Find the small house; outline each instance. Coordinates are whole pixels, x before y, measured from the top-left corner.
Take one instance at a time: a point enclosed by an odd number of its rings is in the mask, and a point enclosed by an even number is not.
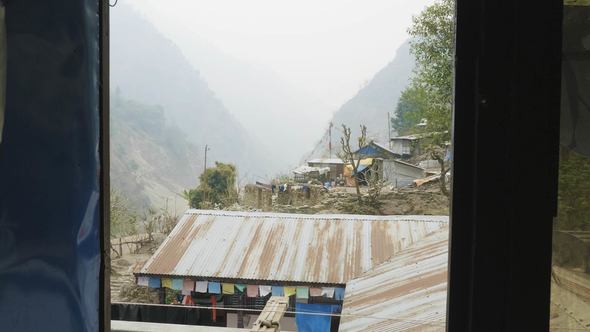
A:
[[[408,135],[404,136],[394,137],[390,139],[390,150],[395,154],[402,158],[409,158],[416,155],[420,153],[420,148],[419,143],[422,135]]]
[[[334,181],[342,177],[344,173],[344,163],[341,159],[337,158],[321,158],[317,159],[313,159],[308,161],[308,166],[313,167],[324,168],[328,167],[330,169],[330,173],[329,180]]]

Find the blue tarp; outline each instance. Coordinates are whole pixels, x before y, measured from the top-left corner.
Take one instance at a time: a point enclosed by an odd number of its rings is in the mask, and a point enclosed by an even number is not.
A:
[[[325,314],[331,314],[341,306],[322,304],[314,304],[296,303],[296,318],[297,330],[300,332],[330,332],[331,316]],[[323,315],[315,315],[312,313],[320,313]]]

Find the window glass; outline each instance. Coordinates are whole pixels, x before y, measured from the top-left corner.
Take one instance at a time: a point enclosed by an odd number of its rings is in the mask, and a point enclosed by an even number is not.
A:
[[[448,225],[452,157],[451,136],[455,1],[447,0],[344,2],[340,0],[279,2],[268,0],[243,1],[131,0],[114,3],[110,13],[111,159],[111,238],[113,319],[117,321],[152,320],[156,322],[244,328],[251,327],[272,296],[289,298],[280,328],[291,331],[445,330],[446,308]]]
[[[587,22],[590,17],[590,7],[582,1],[567,2],[564,8],[563,39],[562,84],[560,155],[558,194],[558,209],[554,224],[551,293],[551,329],[556,331],[567,330],[573,331],[590,329],[590,27]]]

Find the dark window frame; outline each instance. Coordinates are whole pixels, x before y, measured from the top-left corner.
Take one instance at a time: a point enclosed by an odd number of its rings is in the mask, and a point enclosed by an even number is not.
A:
[[[562,0],[534,2],[518,0],[457,0],[457,27],[456,46],[454,136],[453,194],[451,217],[447,327],[448,331],[549,331],[551,249],[552,222],[556,211],[559,137],[560,86],[561,76]]]

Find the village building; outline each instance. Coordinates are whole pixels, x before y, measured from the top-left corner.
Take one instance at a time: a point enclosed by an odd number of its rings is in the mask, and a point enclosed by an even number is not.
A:
[[[390,150],[400,158],[408,159],[414,156],[420,154],[420,140],[422,137],[422,135],[407,135],[405,136],[392,137],[390,140]]]
[[[448,229],[441,229],[396,254],[391,260],[378,266],[360,277],[352,280],[347,283],[339,329],[340,332],[363,331],[371,332],[384,331],[419,331],[432,332],[445,330],[446,314],[448,253]]]
[[[377,159],[376,162],[378,172],[381,179],[387,184],[395,188],[406,187],[411,186],[417,178],[418,179],[425,177],[425,170],[420,167],[400,160],[392,159]]]
[[[308,166],[313,167],[323,168],[327,167],[330,168],[330,173],[329,180],[333,181],[337,181],[339,179],[343,177],[345,164],[340,158],[319,158],[317,159],[312,159],[307,162]]]
[[[354,152],[355,158],[372,158],[393,159],[399,159],[400,155],[395,153],[383,144],[373,141],[361,148]]]
[[[368,144],[354,153],[357,158],[362,158],[359,166],[356,172],[351,169],[344,173],[349,177],[356,176],[361,179],[361,183],[365,183],[366,173],[370,170],[377,172],[378,176],[387,184],[395,188],[402,187],[406,187],[412,185],[415,180],[422,178],[426,175],[425,170],[420,167],[404,161],[400,160],[400,155],[394,152],[382,144],[373,141]],[[353,183],[350,180],[346,183]]]
[[[371,216],[349,215],[307,215],[243,212],[188,210],[167,238],[136,275],[138,285],[160,289],[164,301],[167,294],[177,294],[180,302],[186,305],[213,307],[216,326],[239,327],[248,327],[248,316],[240,308],[261,309],[271,296],[288,296],[290,311],[310,311],[327,313],[321,316],[307,315],[288,315],[281,320],[281,330],[296,331],[295,321],[300,323],[315,319],[314,324],[321,321],[329,326],[338,326],[339,318],[348,283],[390,261],[411,246],[448,227],[446,216]]]

